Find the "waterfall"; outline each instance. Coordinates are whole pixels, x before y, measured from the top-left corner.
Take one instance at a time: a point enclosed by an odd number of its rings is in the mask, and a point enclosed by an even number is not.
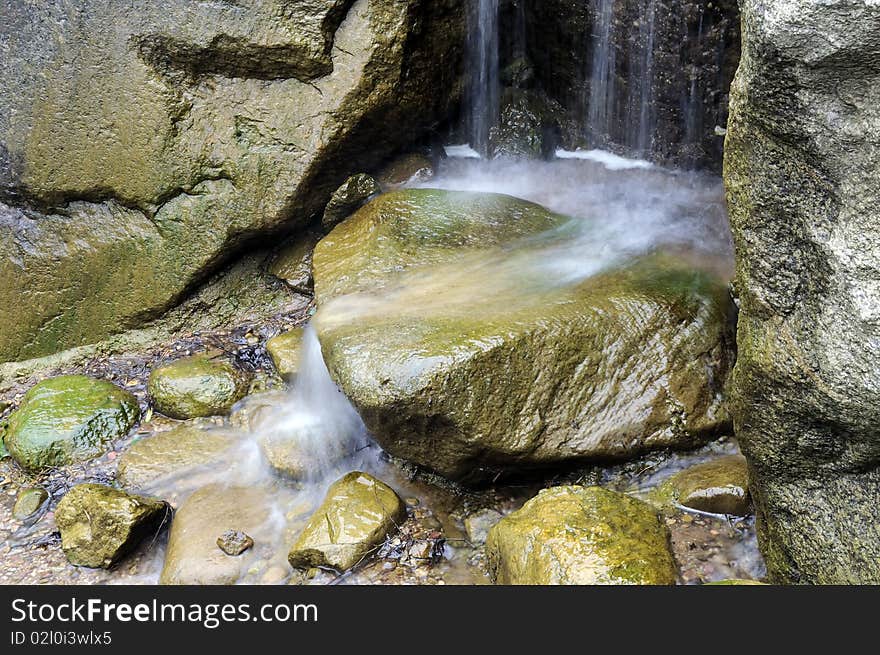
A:
[[[594,148],[615,144],[628,150],[629,154],[644,157],[651,155],[655,118],[653,107],[655,30],[656,0],[641,0],[638,4],[638,20],[635,26],[624,20],[616,21],[615,0],[590,0],[593,20],[589,88],[589,96],[587,106],[586,133],[588,145]],[[618,48],[625,43],[631,43],[623,61],[618,61]],[[616,77],[625,72],[626,85],[616,85]]]
[[[591,74],[589,90],[587,129],[588,144],[594,148],[605,146],[610,137],[612,126],[611,122],[614,110],[616,64],[612,38],[613,34],[614,0],[590,0],[592,4],[595,20],[592,42]]]
[[[492,127],[496,124],[500,108],[499,40],[499,0],[472,0],[473,4],[469,13],[468,58],[467,62],[469,79],[466,110],[467,132],[471,147],[484,156],[488,153],[489,134]]]

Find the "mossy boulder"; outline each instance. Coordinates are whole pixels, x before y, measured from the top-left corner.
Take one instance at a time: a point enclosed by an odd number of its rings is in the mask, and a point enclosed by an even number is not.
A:
[[[325,231],[329,231],[363,205],[373,196],[381,192],[381,188],[376,180],[369,175],[361,173],[350,177],[335,191],[325,209],[322,220],[322,226]]]
[[[36,517],[40,511],[45,505],[49,498],[48,492],[43,487],[28,487],[20,490],[16,498],[12,513],[14,519],[24,522],[28,521]]]
[[[330,373],[354,403],[374,437],[389,452],[452,478],[491,478],[499,472],[598,458],[626,458],[654,448],[695,446],[730,425],[722,391],[732,362],[732,306],[725,282],[679,257],[657,253],[598,269],[596,274],[561,283],[552,269],[557,249],[565,247],[582,225],[531,203],[500,195],[418,189],[392,192],[374,199],[318,243],[314,263],[318,310],[314,322]]]
[[[272,520],[271,501],[265,490],[255,487],[239,487],[213,483],[193,493],[176,512],[170,533],[160,584],[171,585],[230,585],[236,583],[256,558],[267,553],[253,547],[238,557],[230,557],[217,546],[217,539],[229,530],[246,532],[258,544],[271,541],[270,532],[277,528]]]
[[[140,409],[134,396],[109,382],[78,375],[51,378],[37,384],[26,393],[19,406],[9,417],[5,443],[12,457],[23,466],[30,469],[64,465],[93,458],[103,454],[110,444],[126,435],[140,417]]]
[[[185,424],[136,441],[118,459],[117,480],[122,487],[128,490],[153,493],[168,492],[181,485],[191,486],[197,482],[200,472],[211,469],[211,473],[222,470],[230,474],[235,470],[237,459],[236,446],[242,441],[233,430],[209,429],[193,424]]]
[[[406,518],[405,505],[393,489],[371,475],[360,472],[352,472],[335,482],[330,488],[322,504],[316,511],[291,548],[288,559],[294,568],[307,568],[328,566],[340,571],[348,570],[360,562],[393,530]]]
[[[269,272],[276,277],[284,281],[296,292],[308,295],[312,294],[313,286],[312,261],[313,251],[320,237],[317,233],[310,232],[304,235],[300,235],[284,246],[275,254],[269,266]]]
[[[149,377],[148,388],[150,396],[157,410],[169,417],[183,420],[193,418],[228,414],[234,404],[247,394],[252,375],[235,366],[226,356],[210,353],[206,353],[177,360],[153,370]]]
[[[55,511],[55,520],[61,534],[62,548],[69,561],[74,565],[95,568],[109,568],[125,557],[146,537],[156,535],[171,515],[170,505],[161,500],[131,495],[123,491],[99,484],[82,484],[74,487],[59,501]]]
[[[303,328],[295,328],[266,341],[266,349],[272,360],[278,373],[284,378],[288,380],[296,376],[299,371],[303,336],[304,332]]]
[[[672,476],[657,488],[654,495],[662,503],[676,503],[687,508],[710,513],[743,516],[749,512],[750,504],[748,485],[748,471],[745,458],[739,455],[731,455],[718,458],[692,466]]]
[[[159,316],[249,240],[301,229],[317,218],[335,189],[352,173],[374,167],[445,120],[458,103],[466,25],[463,0],[367,0],[204,2],[181,0],[130,3],[80,0],[74,5],[54,2],[5,2],[0,34],[4,56],[4,91],[0,99],[0,351],[0,361],[27,359],[94,342]]]
[[[597,487],[562,486],[543,490],[520,509],[501,520],[489,531],[486,548],[490,573],[496,584],[539,585],[671,585],[676,583],[676,568],[669,548],[667,532],[651,505],[625,495]]]

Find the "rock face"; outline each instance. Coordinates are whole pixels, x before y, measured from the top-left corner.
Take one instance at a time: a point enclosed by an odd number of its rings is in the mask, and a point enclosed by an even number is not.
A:
[[[284,281],[295,291],[302,294],[311,295],[313,288],[312,263],[313,250],[320,238],[319,234],[312,232],[296,237],[291,243],[284,246],[276,253],[271,262],[268,269],[271,274]]]
[[[730,302],[725,286],[709,275],[662,255],[653,255],[562,286],[544,266],[555,258],[542,239],[566,241],[570,222],[536,205],[505,196],[410,189],[386,194],[368,204],[324,239],[315,251],[316,296],[320,309],[314,321],[329,370],[358,409],[371,433],[387,451],[453,478],[489,478],[504,470],[542,467],[567,461],[630,456],[652,448],[692,446],[722,428],[728,421],[721,394],[730,363]],[[505,250],[525,238],[527,247]]]
[[[502,0],[502,69],[535,71],[524,84],[539,88],[566,109],[575,133],[568,132],[569,145],[574,145],[591,123],[598,128],[588,145],[632,151],[655,160],[680,165],[720,169],[723,139],[715,134],[715,126],[726,126],[728,90],[739,58],[739,14],[736,0],[542,0],[538,2]],[[594,45],[604,32],[608,34],[608,66],[604,70]],[[601,97],[609,110],[589,106]],[[646,131],[645,143],[639,143],[642,124]]]
[[[662,500],[671,501],[692,509],[705,512],[743,516],[748,513],[750,505],[748,486],[748,472],[745,459],[737,454],[714,459],[688,468],[672,476],[657,489],[657,496]]]
[[[836,3],[746,0],[743,4],[744,57],[732,90],[731,119],[725,154],[725,175],[737,254],[737,287],[740,293],[739,356],[734,378],[736,432],[749,463],[761,545],[773,581],[825,583],[880,583],[880,442],[876,427],[880,418],[880,319],[877,270],[880,265],[880,217],[875,209],[880,201],[878,135],[880,131],[880,6],[853,0]]]
[[[291,565],[297,568],[328,566],[341,571],[349,570],[368,555],[373,547],[381,543],[389,532],[405,520],[406,512],[404,503],[392,489],[369,474],[352,471],[331,486],[322,504],[316,511],[291,548],[288,559]]]
[[[187,419],[227,414],[235,403],[247,393],[251,376],[238,368],[222,355],[208,353],[180,359],[153,370],[149,379],[148,390],[156,408],[168,417],[179,419]]]
[[[0,117],[0,361],[28,358],[95,341],[159,315],[252,237],[295,228],[317,218],[332,193],[352,172],[371,169],[442,121],[457,100],[463,40],[463,0],[368,0],[207,2],[117,3],[87,0],[74,4],[7,1],[0,33],[2,51]]]
[[[10,415],[4,442],[11,455],[24,467],[34,469],[50,466],[61,466],[101,455],[110,444],[126,435],[139,418],[140,409],[134,396],[108,382],[78,375],[50,378],[36,385],[27,392],[17,410]]]
[[[668,535],[654,510],[646,503],[622,494],[596,487],[563,486],[544,490],[517,511],[503,519],[490,530],[486,544],[490,573],[496,584],[539,585],[584,585],[605,584],[671,585],[676,583],[676,570],[668,545]]]
[[[122,491],[98,484],[82,484],[71,489],[59,502],[55,512],[55,519],[61,534],[63,551],[73,565],[95,568],[109,568],[131,552],[144,538],[156,534],[172,513],[168,504],[160,500],[130,495]]]

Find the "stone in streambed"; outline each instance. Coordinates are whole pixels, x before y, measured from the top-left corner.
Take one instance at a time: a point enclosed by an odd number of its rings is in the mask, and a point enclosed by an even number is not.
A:
[[[41,487],[30,487],[19,490],[12,512],[13,518],[19,521],[24,522],[31,520],[37,515],[44,506],[49,497],[48,491]]]
[[[644,502],[619,493],[596,487],[563,486],[543,490],[520,509],[504,518],[490,530],[486,544],[490,573],[496,584],[545,585],[581,585],[604,584],[671,585],[676,583],[676,569],[668,545],[668,535],[653,508]]]
[[[254,543],[253,539],[245,533],[239,530],[226,530],[217,540],[217,546],[225,553],[230,556],[238,556],[253,547]]]
[[[325,231],[330,231],[338,224],[344,220],[358,209],[373,196],[382,192],[379,184],[374,178],[366,174],[358,174],[348,178],[334,193],[325,209],[322,220],[322,226]]]
[[[231,487],[215,484],[201,488],[192,494],[176,512],[169,538],[163,570],[160,577],[160,584],[199,585],[230,585],[238,581],[248,569],[258,549],[251,548],[241,557],[231,557],[218,548],[217,537],[228,530],[243,531],[256,542],[270,543],[272,539],[271,500],[263,489],[252,487]]]
[[[26,393],[20,405],[9,417],[4,442],[13,458],[24,467],[31,469],[64,465],[93,458],[103,454],[110,444],[126,435],[139,418],[140,410],[137,401],[133,395],[108,382],[79,375],[52,378],[39,383]]]
[[[144,538],[156,535],[171,514],[171,507],[162,500],[131,495],[123,491],[99,484],[83,484],[73,487],[59,502],[55,511],[55,520],[61,534],[62,548],[69,561],[74,565],[95,568],[109,568],[130,553]]]
[[[397,158],[385,167],[378,175],[378,182],[384,189],[395,189],[410,183],[426,182],[434,176],[434,167],[431,161],[427,156],[417,153],[411,153]]]
[[[677,256],[654,253],[563,285],[547,267],[555,251],[571,240],[573,231],[590,228],[534,204],[503,195],[412,189],[388,193],[373,200],[324,238],[315,250],[315,282],[319,311],[313,320],[330,373],[355,406],[372,434],[386,451],[452,478],[488,479],[500,472],[601,458],[626,458],[652,449],[693,447],[729,426],[723,390],[733,360],[732,307],[725,281]]]
[[[360,562],[393,530],[407,517],[404,503],[392,489],[369,474],[352,471],[331,486],[322,504],[311,518],[290,550],[288,558],[291,565],[297,568],[308,569],[314,567],[328,566],[340,571],[348,570]]]
[[[748,487],[748,471],[745,458],[739,455],[730,455],[692,466],[674,475],[659,486],[654,495],[661,502],[674,502],[688,508],[710,513],[743,516],[749,512],[750,502]]]
[[[246,395],[251,379],[251,375],[239,369],[223,355],[207,353],[184,358],[153,370],[149,378],[148,389],[157,410],[169,417],[183,420],[193,418],[227,414],[235,403]]]
[[[266,349],[272,360],[278,372],[285,379],[290,381],[299,371],[304,328],[298,327],[270,339],[266,342]]]
[[[208,430],[196,424],[184,424],[139,440],[124,452],[119,459],[117,471],[117,480],[124,488],[141,492],[156,492],[166,487],[171,487],[176,480],[193,478],[199,471],[208,468],[230,472],[235,466],[237,452],[234,447],[241,441],[233,431],[217,429]]]
[[[474,513],[465,518],[464,522],[465,531],[469,541],[473,544],[481,544],[485,543],[490,529],[500,521],[504,517],[501,513],[493,509],[485,509]]]
[[[311,295],[313,291],[313,278],[312,267],[313,251],[321,236],[315,233],[309,233],[297,237],[288,244],[282,247],[275,255],[268,269],[271,274],[284,281],[296,292],[307,295]]]

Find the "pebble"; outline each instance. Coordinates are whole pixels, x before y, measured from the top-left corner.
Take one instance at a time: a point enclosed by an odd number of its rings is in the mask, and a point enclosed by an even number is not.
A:
[[[218,537],[217,542],[218,547],[226,554],[232,556],[236,556],[240,555],[255,545],[253,539],[244,532],[236,530],[228,530]]]

